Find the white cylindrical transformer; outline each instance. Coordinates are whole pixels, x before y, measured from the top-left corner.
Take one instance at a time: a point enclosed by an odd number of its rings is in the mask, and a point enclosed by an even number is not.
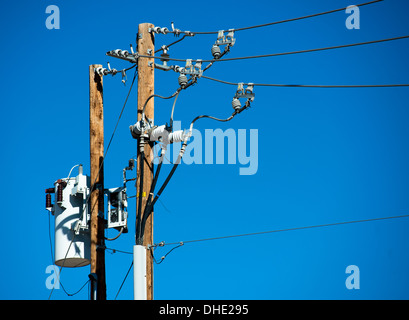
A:
[[[80,173],[77,177],[73,178],[56,180],[55,185],[56,202],[54,206],[55,228],[55,264],[59,266],[68,267],[81,267],[90,264],[90,250],[91,244],[89,228],[84,223],[88,217],[88,210],[86,209],[83,216],[83,211],[88,193],[89,178]],[[81,223],[81,229],[77,226]],[[77,229],[77,234],[74,233]]]

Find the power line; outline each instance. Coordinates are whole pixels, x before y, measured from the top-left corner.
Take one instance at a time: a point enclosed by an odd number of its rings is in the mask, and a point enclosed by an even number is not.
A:
[[[153,260],[157,265],[161,264],[168,255],[174,250],[184,245],[183,241],[182,243],[181,241],[179,244],[168,251],[165,255],[161,257],[160,261],[158,262],[154,256],[153,250],[156,249],[157,246],[151,246],[149,249]],[[161,246],[160,244],[159,246]]]
[[[63,286],[61,282],[60,281],[61,286],[66,294],[69,296],[74,296],[80,292],[91,280],[90,279],[86,281],[82,286],[82,287],[75,292],[73,293],[68,293]]]
[[[105,247],[105,248],[103,249],[112,251],[112,253],[116,253],[117,252],[127,254],[133,255],[133,252],[126,251],[112,248]]]
[[[191,60],[193,62],[198,62],[198,61],[203,63],[212,62],[235,61],[239,60],[254,59],[272,57],[288,55],[307,53],[336,49],[351,47],[379,43],[409,38],[409,34],[404,36],[402,36],[384,39],[356,43],[319,48],[302,50],[287,52],[267,54],[241,57],[229,58],[220,59],[204,60],[201,59]],[[138,55],[142,58],[159,59],[163,59],[162,57],[145,55]],[[171,58],[167,58],[168,61],[184,62],[188,59]]]
[[[337,9],[323,12],[304,16],[301,17],[288,19],[262,24],[247,27],[237,28],[233,28],[225,30],[227,31],[234,31],[234,32],[247,30],[264,27],[284,23],[296,21],[319,16],[323,15],[337,12],[342,11],[344,11],[347,7]],[[167,33],[176,33],[174,34],[185,33],[191,35],[199,35],[214,34],[218,34],[218,31],[197,32],[174,30],[172,31],[167,31]],[[383,1],[384,0],[374,0],[376,1],[372,1],[360,4],[354,5],[357,7],[361,7],[367,5],[372,4]]]
[[[114,300],[116,300],[126,280],[133,266],[133,259],[131,263],[131,264],[121,284],[119,289],[118,290]]]
[[[358,220],[332,223],[317,225],[298,227],[283,229],[281,229],[266,231],[250,233],[241,234],[224,236],[209,238],[200,239],[184,241],[170,243],[166,243],[162,242],[161,244],[157,244],[157,246],[173,245],[177,245],[181,243],[185,244],[188,243],[202,242],[206,241],[227,239],[232,238],[251,236],[267,234],[283,232],[301,230],[307,229],[320,228],[332,226],[343,225],[358,223],[377,221],[392,219],[404,218],[409,217],[409,213],[405,215],[393,216],[388,217],[374,218]]]
[[[154,52],[155,53],[165,50],[163,49],[167,49],[171,46],[180,42],[185,39],[187,35],[184,35],[183,37],[167,45],[160,46],[162,47]]]
[[[295,87],[318,88],[368,88],[391,87],[408,87],[409,85],[409,84],[389,84],[367,85],[313,85],[291,84],[275,84],[255,83],[243,83],[243,85],[263,86],[270,87]],[[238,83],[230,82],[217,79],[206,76],[202,76],[201,78],[203,78],[221,83],[229,85],[234,85],[236,86],[240,84]]]

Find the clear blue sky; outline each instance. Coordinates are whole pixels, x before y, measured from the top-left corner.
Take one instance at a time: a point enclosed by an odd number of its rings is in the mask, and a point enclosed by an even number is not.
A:
[[[172,20],[180,30],[205,31],[243,27],[330,10],[365,1],[239,1],[172,3],[168,1],[156,1],[154,6],[148,1],[2,1],[0,5],[1,116],[0,120],[2,217],[0,279],[0,299],[47,299],[50,292],[45,285],[47,267],[51,262],[44,189],[52,186],[55,180],[66,177],[73,164],[84,163],[84,172],[89,173],[88,65],[98,63],[121,69],[130,64],[105,56],[105,52],[134,43],[138,24],[146,22],[169,27]],[[209,129],[258,129],[258,172],[253,176],[238,175],[241,164],[181,164],[155,209],[155,242],[171,242],[337,222],[409,214],[409,88],[351,89],[268,88],[255,87],[256,97],[251,109],[225,124],[207,120],[197,122],[196,128],[202,133]],[[409,218],[397,219],[187,244],[173,251],[154,271],[154,299],[409,299]],[[385,43],[298,55],[219,63],[207,71],[208,76],[234,82],[309,84],[380,84],[409,82],[408,39]],[[361,8],[359,31],[345,28],[345,12],[236,33],[236,43],[228,57],[235,57],[307,49],[409,35],[408,1],[388,0]],[[177,102],[175,117],[185,129],[196,115],[206,114],[224,117],[232,112],[230,102],[237,88],[201,79],[197,85],[181,93]],[[128,127],[136,121],[136,93],[134,89],[105,162],[105,187],[120,186],[122,169],[136,153],[136,140],[132,139]],[[104,78],[105,136],[108,142],[128,90],[132,75],[129,71],[127,87],[123,86],[119,75]],[[132,255],[106,252],[107,299],[114,298],[132,260]],[[210,50],[216,35],[198,35],[172,47],[169,53],[176,58],[211,58]],[[70,292],[75,292],[86,282],[89,266],[75,269],[64,269],[61,275],[63,286]],[[130,252],[134,243],[135,199],[130,199],[129,233],[106,246]],[[177,88],[177,73],[156,71],[155,91],[168,96]],[[60,30],[48,30],[45,25],[47,5],[59,6],[61,18]],[[155,99],[155,122],[161,124],[168,120],[172,102]],[[349,264],[360,268],[360,290],[348,290],[345,284]],[[117,299],[133,299],[132,272]],[[67,297],[62,289],[53,291],[52,299],[87,299],[86,288],[73,298]],[[157,35],[156,47],[174,41],[173,35]],[[172,166],[164,164],[161,181]],[[159,258],[171,247],[156,250]],[[129,185],[129,195],[135,194],[134,186]]]

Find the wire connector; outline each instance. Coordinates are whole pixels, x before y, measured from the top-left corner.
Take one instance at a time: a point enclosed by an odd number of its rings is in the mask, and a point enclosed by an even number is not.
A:
[[[216,46],[226,45],[230,47],[234,46],[236,40],[234,37],[234,30],[228,30],[226,35],[224,34],[225,32],[224,30],[220,30],[218,33],[218,35],[217,39],[215,43]]]
[[[182,75],[187,75],[196,76],[200,78],[201,77],[203,73],[202,66],[202,61],[201,59],[197,59],[195,64],[193,66],[192,61],[192,59],[187,59],[186,62],[185,67],[183,67],[175,66],[174,69],[175,71],[180,73]]]
[[[174,23],[172,20],[171,25],[172,31],[168,31],[173,33],[175,37],[179,37],[179,35],[183,33],[183,34],[187,36],[191,36],[191,37],[195,35],[193,32],[189,31],[183,31],[174,27]]]

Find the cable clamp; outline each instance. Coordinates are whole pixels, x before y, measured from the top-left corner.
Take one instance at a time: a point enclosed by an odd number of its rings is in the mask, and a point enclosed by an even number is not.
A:
[[[124,70],[122,70],[121,74],[122,72],[122,78],[121,82],[125,85],[127,80],[126,71]]]
[[[226,32],[228,32],[225,36],[225,32],[224,30],[220,30],[218,33],[218,35],[215,45],[219,46],[224,45],[231,47],[235,44],[236,39],[234,37],[234,29],[230,29]]]
[[[172,32],[174,32],[174,36],[177,37],[180,35],[181,31],[181,30],[174,27],[174,23],[173,21],[171,22]]]
[[[203,73],[202,66],[202,61],[201,59],[197,59],[195,64],[193,66],[192,61],[192,59],[187,59],[186,62],[186,64],[184,68],[181,67],[175,68],[176,72],[178,72],[184,75],[198,76],[199,78],[201,77]]]
[[[238,83],[238,85],[236,93],[234,97],[235,98],[239,99],[240,98],[247,98],[253,101],[255,97],[255,95],[253,91],[254,89],[254,84],[252,83],[248,83],[246,89],[244,89],[244,83]]]

